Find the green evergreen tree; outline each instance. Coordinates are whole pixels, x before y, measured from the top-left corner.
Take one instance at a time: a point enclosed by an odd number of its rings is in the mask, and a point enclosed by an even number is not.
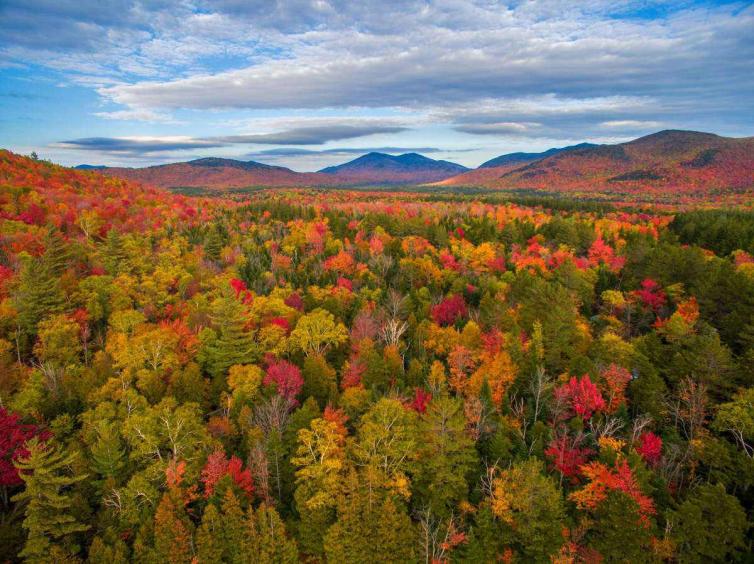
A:
[[[444,394],[430,402],[421,425],[420,437],[419,466],[414,483],[417,503],[430,509],[432,513],[441,517],[447,515],[452,509],[454,505],[465,498],[468,492],[467,476],[477,467],[478,458],[473,441],[467,432],[462,401]]]
[[[672,534],[677,546],[679,561],[692,563],[732,561],[745,548],[744,537],[749,526],[745,512],[737,498],[726,493],[723,485],[702,485],[689,492],[689,496],[677,510],[669,512],[668,519],[673,525]]]
[[[126,455],[124,445],[119,433],[114,424],[106,421],[100,421],[97,425],[97,439],[90,449],[92,462],[92,469],[105,480],[109,480],[113,483],[118,483],[126,466]]]
[[[592,527],[588,535],[587,545],[598,552],[602,557],[604,562],[613,563],[644,562],[651,556],[651,547],[652,529],[646,524],[641,522],[638,504],[626,493],[614,490],[608,493],[606,499],[600,503],[594,515]]]
[[[263,504],[256,509],[250,508],[248,512],[247,521],[248,548],[247,553],[249,563],[270,564],[293,564],[298,562],[298,551],[295,541],[287,537],[285,527],[278,514],[273,507]]]
[[[65,539],[71,535],[87,530],[88,526],[79,523],[71,513],[72,500],[66,489],[85,479],[86,475],[71,475],[69,470],[76,457],[76,453],[67,453],[59,448],[46,445],[36,437],[27,442],[28,456],[16,461],[15,465],[25,483],[25,489],[13,497],[13,501],[26,503],[25,516],[22,527],[28,531],[27,541],[19,555],[29,562],[50,562],[50,554],[55,542]]]
[[[311,355],[306,358],[302,372],[304,383],[301,394],[304,398],[313,397],[316,401],[322,409],[329,403],[334,403],[337,396],[337,387],[336,372],[321,355]]]
[[[214,504],[210,502],[207,506],[202,516],[201,524],[197,532],[196,544],[197,552],[198,564],[211,564],[223,561],[223,528],[224,520]]]
[[[357,562],[404,563],[417,561],[414,547],[415,541],[413,525],[407,513],[396,505],[390,496],[375,496],[360,485],[356,473],[351,473],[346,480],[345,491],[338,502],[337,519],[327,532],[324,541],[324,546],[327,562],[342,564]]]
[[[22,260],[18,285],[13,296],[13,305],[18,313],[17,320],[18,328],[20,332],[21,347],[25,352],[36,333],[38,323],[46,317],[62,311],[65,300],[60,280],[42,259],[25,256]]]
[[[111,228],[108,232],[100,251],[105,269],[110,276],[117,276],[121,271],[123,265],[127,257],[123,245],[123,241],[119,232],[115,229]]]
[[[222,237],[217,227],[213,226],[209,231],[205,239],[204,246],[204,251],[207,258],[214,261],[219,260],[224,245]]]
[[[240,302],[230,295],[226,295],[216,299],[213,305],[211,317],[214,325],[216,338],[209,340],[205,348],[205,359],[208,370],[213,377],[213,392],[216,396],[225,385],[225,377],[229,368],[236,364],[251,364],[257,359],[257,348],[252,334],[245,327],[247,321]]]

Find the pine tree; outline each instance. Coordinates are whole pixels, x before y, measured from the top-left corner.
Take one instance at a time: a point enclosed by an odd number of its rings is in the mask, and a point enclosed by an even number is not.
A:
[[[13,297],[14,307],[18,313],[17,321],[23,342],[22,348],[26,348],[36,333],[38,323],[46,317],[62,311],[65,299],[59,279],[42,259],[27,256],[23,257],[19,277],[19,282]]]
[[[58,448],[47,446],[35,437],[26,443],[29,455],[15,462],[26,488],[12,499],[17,502],[27,502],[23,527],[29,533],[23,550],[18,554],[30,562],[49,562],[54,541],[62,539],[72,534],[87,530],[88,526],[80,524],[70,513],[72,501],[65,489],[85,479],[85,475],[70,475],[69,468],[76,458],[76,453],[67,453]]]
[[[121,272],[123,264],[127,257],[123,245],[122,237],[116,229],[110,229],[107,234],[103,245],[100,250],[103,262],[107,273],[113,276],[117,276]]]
[[[209,232],[204,243],[204,251],[207,258],[214,261],[219,261],[223,246],[223,241],[218,229],[215,225]]]
[[[203,514],[201,524],[197,532],[197,558],[199,564],[211,564],[223,561],[223,525],[224,521],[222,517],[214,504],[210,503],[206,508]]]
[[[467,475],[477,466],[477,455],[473,441],[467,432],[462,403],[458,400],[444,394],[431,401],[422,420],[420,443],[423,445],[419,453],[419,470],[415,480],[415,491],[420,502],[431,510],[433,514],[442,517],[446,516],[452,506],[465,498],[468,492]]]
[[[337,520],[328,531],[324,540],[324,547],[327,563],[369,562],[399,563],[415,561],[411,520],[405,511],[398,508],[389,496],[375,496],[359,484],[359,477],[352,472],[346,480],[345,491],[338,502]]]
[[[168,491],[163,497],[157,508],[154,519],[154,555],[158,562],[166,562],[172,564],[189,564],[192,560],[193,555],[191,523],[185,513],[182,502],[175,491]]]
[[[284,524],[273,507],[263,504],[255,510],[249,509],[247,521],[248,525],[249,550],[250,562],[256,562],[260,564],[292,564],[298,561],[298,550],[295,542],[287,536]]]
[[[42,261],[49,272],[52,276],[59,277],[67,269],[72,257],[70,246],[60,234],[56,228],[50,227],[45,235],[44,241],[45,251],[42,257]]]
[[[246,321],[241,304],[234,297],[227,295],[217,299],[213,304],[212,319],[216,329],[217,338],[210,343],[206,352],[209,371],[215,379],[224,377],[230,367],[237,364],[248,364],[253,363],[257,355],[256,347],[252,334],[245,329]]]
[[[117,482],[126,465],[126,457],[123,443],[119,434],[114,425],[105,421],[100,421],[97,427],[97,441],[91,446],[92,469],[104,478]]]

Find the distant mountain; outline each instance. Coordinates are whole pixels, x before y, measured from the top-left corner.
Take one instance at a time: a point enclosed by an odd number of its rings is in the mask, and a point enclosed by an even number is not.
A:
[[[589,143],[581,143],[581,144],[559,148],[552,148],[542,152],[536,153],[517,152],[502,155],[485,162],[478,167],[479,169],[486,168],[491,168],[518,164],[519,165],[524,164],[545,158],[565,151],[595,147],[596,145]]]
[[[314,173],[300,173],[284,167],[269,165],[253,161],[244,161],[214,157],[197,159],[192,161],[139,168],[105,167],[97,169],[104,174],[166,188],[193,187],[219,190],[260,186],[296,187],[301,186],[339,186],[373,184],[390,184],[401,183],[414,184],[430,182],[456,175],[467,170],[464,166],[444,161],[431,159],[415,153],[393,156],[381,153],[369,153],[352,161]]]
[[[299,173],[284,167],[274,166],[252,161],[243,161],[213,157],[193,160],[192,161],[138,168],[109,167],[99,170],[104,174],[136,181],[165,188],[194,187],[220,190],[258,186],[314,186],[339,184],[326,176],[315,173]]]
[[[370,152],[344,164],[328,167],[319,171],[320,173],[341,179],[348,182],[367,183],[421,183],[438,181],[470,170],[461,165],[443,160],[434,160],[416,153],[408,153],[395,156],[377,152]]]
[[[469,186],[473,185],[499,189],[531,189],[549,191],[632,193],[639,194],[647,190],[669,195],[678,193],[699,194],[722,190],[739,191],[754,189],[754,138],[727,138],[712,134],[689,131],[666,130],[621,144],[574,147],[523,165],[516,164],[475,170],[437,183],[441,185]]]
[[[74,168],[78,170],[101,170],[108,167],[106,167],[102,165],[95,165],[81,164],[74,167]]]

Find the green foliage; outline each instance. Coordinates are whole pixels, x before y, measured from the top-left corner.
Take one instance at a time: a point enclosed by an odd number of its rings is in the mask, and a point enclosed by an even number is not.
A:
[[[69,541],[73,535],[87,530],[90,526],[79,523],[71,513],[72,499],[67,489],[85,479],[86,475],[71,475],[68,470],[76,458],[76,453],[67,453],[58,447],[46,445],[34,437],[27,443],[28,455],[17,461],[16,465],[25,484],[25,489],[14,496],[13,501],[26,504],[25,517],[22,526],[28,533],[26,543],[19,555],[29,562],[38,563],[48,562],[51,556],[51,552],[57,542]],[[68,547],[74,553],[76,549],[75,543],[69,543]]]
[[[745,548],[744,535],[750,526],[745,512],[737,498],[726,493],[723,485],[702,485],[689,492],[689,496],[678,509],[670,512],[667,518],[672,525],[672,536],[677,545],[679,558],[682,562],[725,562],[735,558]]]

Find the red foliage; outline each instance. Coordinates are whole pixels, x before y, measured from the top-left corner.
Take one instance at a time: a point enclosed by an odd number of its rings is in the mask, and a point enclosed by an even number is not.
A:
[[[623,492],[630,496],[637,504],[639,509],[640,523],[644,526],[649,526],[649,517],[655,513],[653,500],[642,492],[626,460],[617,461],[612,469],[597,461],[586,464],[581,468],[582,472],[590,481],[583,489],[573,493],[571,497],[576,503],[579,508],[595,510],[605,498],[610,490]]]
[[[642,457],[646,461],[648,465],[653,466],[659,462],[662,454],[662,439],[658,436],[650,431],[642,434],[639,438],[639,443],[636,447],[636,450]]]
[[[614,413],[619,407],[625,403],[625,391],[627,386],[631,379],[631,373],[625,368],[612,363],[608,368],[604,369],[601,374],[604,382],[604,390],[607,401],[605,408],[605,413]]]
[[[285,330],[286,334],[290,333],[291,329],[290,323],[286,318],[280,317],[274,317],[269,320],[269,325],[275,325]]]
[[[362,385],[362,379],[363,375],[366,371],[366,365],[356,357],[349,362],[341,380],[341,389],[345,390],[345,389],[353,387],[358,387]]]
[[[0,406],[0,486],[17,486],[23,483],[12,461],[28,456],[28,451],[24,446],[27,441],[38,434],[43,441],[49,438],[49,433],[44,432],[40,433],[39,429],[34,425],[20,423],[20,416],[9,412]]]
[[[667,297],[664,291],[662,290],[657,282],[648,278],[641,282],[641,289],[635,291],[634,295],[639,298],[643,305],[651,309],[656,312],[666,304]]]
[[[620,270],[625,265],[625,257],[616,256],[613,248],[604,242],[603,237],[598,237],[591,246],[588,252],[588,258],[590,266],[597,266],[604,263],[611,271],[616,272]]]
[[[585,420],[591,417],[593,413],[604,409],[605,402],[598,388],[592,382],[588,375],[584,375],[579,381],[576,377],[571,377],[568,383],[564,384],[555,391],[556,399],[567,402],[573,412]]]
[[[245,304],[250,304],[253,300],[253,295],[248,289],[244,281],[236,278],[232,278],[230,282],[231,287],[234,289],[236,298],[241,300]]]
[[[303,311],[304,307],[303,301],[299,294],[293,291],[286,299],[285,297],[284,303],[290,307],[299,311]]]
[[[576,483],[580,468],[587,462],[588,458],[594,451],[588,448],[580,448],[575,440],[571,440],[566,434],[552,440],[548,446],[544,453],[551,462],[551,467],[559,471],[563,477],[569,478],[572,483]]]
[[[254,491],[253,480],[249,469],[243,469],[242,461],[234,455],[228,460],[222,450],[217,450],[210,454],[204,467],[201,473],[201,481],[203,484],[206,498],[211,497],[218,482],[225,476],[229,476],[234,484],[250,499]]]
[[[427,406],[432,399],[432,395],[428,392],[422,388],[416,387],[414,393],[414,397],[409,406],[410,408],[419,413],[425,413]]]
[[[461,295],[453,295],[445,299],[431,309],[431,315],[433,319],[438,325],[445,326],[451,325],[461,319],[465,318],[468,313],[466,303]]]
[[[271,363],[268,367],[263,382],[264,385],[274,384],[276,388],[277,393],[288,400],[296,406],[298,402],[295,398],[300,392],[303,386],[303,379],[300,369],[295,365],[287,361],[281,360]]]

